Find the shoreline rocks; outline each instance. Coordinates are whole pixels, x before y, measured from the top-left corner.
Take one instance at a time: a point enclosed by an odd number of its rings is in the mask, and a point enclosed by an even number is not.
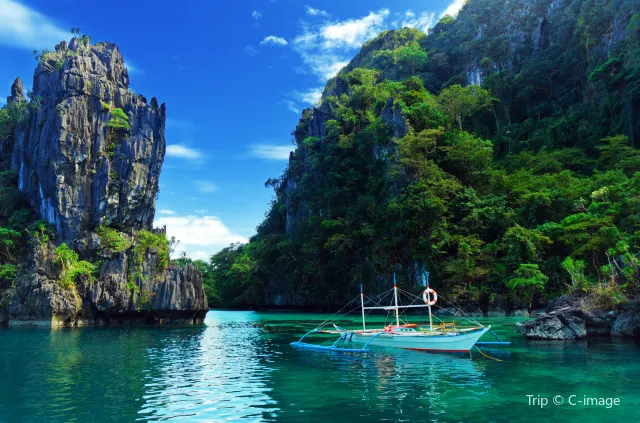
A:
[[[551,340],[578,340],[590,336],[621,336],[636,337],[640,336],[640,301],[636,300],[615,309],[610,309],[598,304],[592,297],[584,294],[575,294],[573,295],[565,295],[549,302],[544,314],[536,319],[516,323],[515,331],[530,339]]]

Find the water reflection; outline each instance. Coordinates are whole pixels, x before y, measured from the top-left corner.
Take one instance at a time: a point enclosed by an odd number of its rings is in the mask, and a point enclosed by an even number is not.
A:
[[[144,386],[140,377],[142,370],[148,366],[144,347],[154,342],[153,332],[148,330],[118,329],[74,329],[54,330],[21,328],[4,331],[0,336],[9,341],[0,346],[0,421],[45,421],[114,422],[135,420],[137,413],[136,399],[144,394]]]
[[[156,420],[197,421],[259,419],[271,416],[277,409],[273,400],[268,396],[265,381],[269,376],[270,370],[261,363],[268,355],[260,338],[260,330],[253,325],[251,321],[235,322],[213,314],[207,321],[207,326],[199,334],[188,339],[173,339],[165,345],[149,349],[150,370],[145,373],[145,393],[139,415],[140,420]]]
[[[449,408],[459,406],[459,398],[476,399],[491,388],[484,376],[484,369],[468,357],[431,354],[409,351],[380,352],[362,355],[291,350],[289,359],[285,359],[277,365],[280,369],[273,375],[269,383],[273,385],[272,395],[287,411],[281,416],[284,421],[322,421],[323,417],[329,419],[339,410],[341,416],[355,419],[370,416],[377,420],[398,419],[408,411],[415,414],[417,408],[423,410],[425,419],[447,412]],[[313,387],[313,395],[309,396],[309,386]]]
[[[16,329],[0,330],[0,422],[50,422],[207,421],[348,422],[400,421],[476,422],[495,421],[618,421],[640,407],[640,363],[637,359],[640,349],[638,341],[605,339],[574,343],[526,341],[512,333],[513,320],[492,320],[500,336],[514,342],[507,352],[488,348],[484,351],[505,361],[499,363],[474,353],[473,358],[397,350],[380,351],[362,355],[293,350],[288,344],[328,316],[231,312],[210,312],[205,327],[78,328],[60,331]],[[608,410],[584,409],[534,409],[526,405],[526,394],[550,395],[565,394],[608,396],[614,394],[623,399],[624,408]]]

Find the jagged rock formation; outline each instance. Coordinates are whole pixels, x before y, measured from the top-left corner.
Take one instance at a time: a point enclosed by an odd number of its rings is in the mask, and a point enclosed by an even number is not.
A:
[[[635,301],[616,314],[616,318],[611,327],[611,335],[618,336],[640,337],[640,301]]]
[[[129,322],[134,323],[154,322],[173,323],[198,323],[202,321],[207,308],[200,272],[191,265],[158,272],[156,268],[158,259],[156,250],[145,251],[142,274],[150,275],[150,283],[138,280],[135,288],[131,289],[129,275],[135,271],[128,254],[120,253],[100,265],[99,276],[93,280],[81,277],[72,289],[62,288],[58,282],[62,268],[53,262],[55,247],[53,243],[36,241],[32,244],[27,260],[16,280],[15,294],[8,308],[6,317],[11,325],[32,325],[75,326],[98,325]]]
[[[22,80],[19,76],[14,82],[11,87],[11,95],[7,99],[7,103],[11,103],[16,102],[25,101],[26,99],[24,95],[24,89]]]
[[[26,195],[37,216],[55,228],[53,239],[33,235],[25,256],[20,263],[13,296],[5,311],[3,319],[11,324],[84,325],[132,321],[201,322],[208,309],[199,271],[189,265],[183,268],[173,268],[160,258],[161,253],[155,245],[135,253],[139,231],[165,238],[164,230],[152,230],[159,176],[166,149],[164,134],[166,110],[154,97],[150,102],[129,90],[129,79],[122,55],[113,43],[99,43],[91,46],[87,39],[73,38],[69,44],[62,42],[51,52],[44,52],[35,71],[28,121],[17,127],[11,144],[0,141],[0,152],[11,157],[11,166],[18,174],[18,186]],[[63,269],[54,261],[56,245],[65,243],[97,268],[95,277],[81,276],[72,287],[62,287],[59,282]],[[128,248],[110,252],[96,232],[97,227],[108,227]],[[25,101],[22,82],[18,77],[7,102]]]
[[[35,71],[32,99],[40,104],[26,127],[17,129],[11,165],[19,174],[19,188],[27,194],[32,205],[47,222],[55,226],[60,241],[73,245],[85,231],[99,224],[136,228],[150,227],[154,217],[154,207],[160,171],[165,152],[164,125],[166,112],[164,105],[160,106],[155,98],[148,104],[145,98],[128,90],[129,80],[122,55],[114,44],[104,43],[89,47],[74,38],[68,46],[62,42],[48,60],[41,59]],[[131,128],[125,136],[118,134],[106,125],[114,108],[120,108],[127,114]]]

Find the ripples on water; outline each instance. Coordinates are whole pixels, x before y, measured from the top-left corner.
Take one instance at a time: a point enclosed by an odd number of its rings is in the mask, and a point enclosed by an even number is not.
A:
[[[143,418],[152,420],[174,418],[179,421],[198,416],[219,420],[259,419],[265,414],[276,411],[275,401],[266,394],[270,389],[265,385],[271,371],[264,365],[270,361],[269,344],[261,342],[260,330],[250,322],[210,322],[207,329],[187,341],[175,340],[161,347],[147,349],[151,370],[145,370],[144,379],[145,393],[140,413]]]
[[[40,329],[0,329],[0,422],[118,422],[137,421],[208,422],[231,421],[337,422],[400,421],[472,422],[495,421],[585,421],[620,420],[639,407],[640,379],[639,344],[631,340],[601,340],[573,343],[529,342],[515,336],[512,330],[514,319],[491,319],[501,336],[511,337],[515,344],[506,350],[487,349],[488,353],[505,361],[499,362],[486,359],[477,354],[470,357],[393,350],[361,355],[292,350],[288,344],[324,319],[323,315],[285,314],[263,314],[247,312],[210,312],[204,327],[81,328],[51,331]],[[528,406],[526,395],[572,395],[620,396],[623,405],[618,409],[537,408]]]

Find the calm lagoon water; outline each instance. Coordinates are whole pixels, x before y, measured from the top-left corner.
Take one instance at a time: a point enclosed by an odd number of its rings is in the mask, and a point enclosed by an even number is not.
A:
[[[512,341],[512,347],[482,348],[485,353],[505,361],[489,360],[474,351],[470,357],[395,350],[356,355],[293,350],[288,344],[329,316],[317,314],[211,311],[202,327],[87,328],[55,330],[15,328],[0,329],[0,422],[117,422],[142,421],[209,422],[232,421],[316,422],[515,422],[548,421],[563,422],[640,421],[640,342],[629,339],[599,339],[582,342],[539,342],[523,340],[512,331],[516,318],[480,319],[493,325],[500,336]],[[587,397],[618,397],[621,405],[611,407],[567,404],[570,394],[576,402]],[[530,405],[527,395],[549,398],[546,407]],[[565,397],[562,405],[552,405],[552,398],[557,395]]]

